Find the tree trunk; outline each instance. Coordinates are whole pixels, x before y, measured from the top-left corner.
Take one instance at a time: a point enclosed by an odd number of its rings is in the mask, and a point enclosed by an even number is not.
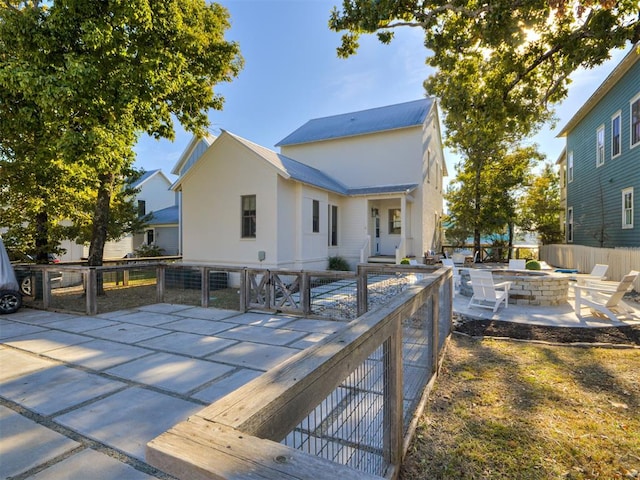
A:
[[[99,175],[100,184],[98,190],[94,215],[91,241],[89,249],[88,266],[102,266],[104,249],[107,238],[107,233],[110,216],[110,207],[112,191],[115,176],[112,172]],[[104,288],[101,274],[98,274],[98,279],[97,284],[98,295],[104,295]]]
[[[35,219],[36,224],[35,243],[35,261],[39,264],[47,264],[49,260],[48,257],[48,247],[49,243],[48,232],[48,215],[46,211],[39,211]]]
[[[482,262],[481,241],[480,221],[481,207],[481,175],[482,163],[479,162],[475,171],[474,200],[475,217],[474,228],[474,257],[478,262]]]

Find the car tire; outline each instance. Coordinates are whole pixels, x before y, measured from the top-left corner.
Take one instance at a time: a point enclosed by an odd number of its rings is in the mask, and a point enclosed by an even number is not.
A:
[[[20,283],[20,292],[24,295],[28,296],[32,296],[33,290],[33,283],[32,276],[28,274]]]
[[[22,298],[21,294],[17,291],[9,290],[2,290],[0,293],[0,314],[8,314],[16,312],[22,305]]]

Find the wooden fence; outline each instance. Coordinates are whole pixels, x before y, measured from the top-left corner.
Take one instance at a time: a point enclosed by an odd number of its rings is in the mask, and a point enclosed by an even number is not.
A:
[[[559,244],[555,245],[544,245],[540,247],[540,259],[555,267],[571,269],[576,269],[581,273],[589,273],[595,264],[605,264],[609,266],[606,276],[608,280],[618,281],[631,270],[640,271],[640,248],[598,248],[579,245]],[[640,293],[640,277],[634,284],[634,289]]]
[[[428,275],[381,308],[364,314],[321,342],[303,351],[189,418],[147,444],[146,461],[179,479],[208,479],[227,480],[244,478],[314,480],[326,478],[357,479],[396,478],[418,418],[434,382],[451,328],[452,310],[452,270],[443,268]],[[297,434],[304,439],[296,444],[286,440]]]

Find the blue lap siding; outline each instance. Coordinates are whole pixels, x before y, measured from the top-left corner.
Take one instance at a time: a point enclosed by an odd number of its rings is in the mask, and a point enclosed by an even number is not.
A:
[[[573,154],[573,180],[567,184],[567,207],[573,210],[573,244],[599,247],[640,247],[640,141],[631,147],[631,101],[640,99],[640,62],[634,49],[613,72],[563,131],[567,138],[567,155]],[[622,191],[633,187],[633,228],[623,228],[623,214]],[[612,118],[620,111],[621,141],[621,153],[612,158]],[[600,126],[604,126],[604,163],[597,167],[597,132]],[[620,76],[621,65],[624,73]],[[608,83],[608,88],[602,88]],[[591,108],[585,113],[585,108]]]

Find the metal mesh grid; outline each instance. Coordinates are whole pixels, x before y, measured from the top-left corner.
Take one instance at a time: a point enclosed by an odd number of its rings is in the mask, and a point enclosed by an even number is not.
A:
[[[357,317],[357,282],[355,276],[352,278],[344,278],[344,276],[333,276],[327,275],[319,276],[311,275],[309,280],[310,288],[310,309],[312,314],[338,320],[350,320]]]
[[[388,465],[384,452],[384,380],[388,367],[383,358],[383,347],[381,346],[364,362],[355,369],[344,382],[311,412],[281,443],[288,446],[368,473],[383,476]]]
[[[403,320],[403,388],[404,410],[404,429],[405,433],[418,406],[425,386],[430,379],[433,368],[433,344],[432,337],[433,319],[431,314],[432,310],[432,302],[431,298],[411,317]]]

